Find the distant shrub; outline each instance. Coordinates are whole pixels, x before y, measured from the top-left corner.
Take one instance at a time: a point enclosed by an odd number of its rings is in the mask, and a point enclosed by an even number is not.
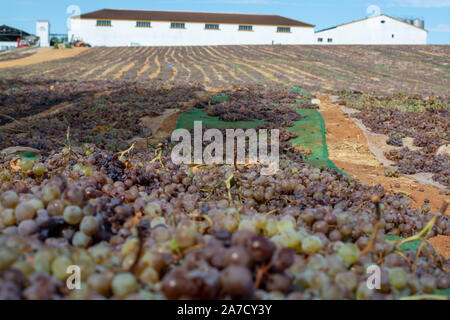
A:
[[[72,48],[72,45],[70,44],[65,44],[65,48],[70,49]]]

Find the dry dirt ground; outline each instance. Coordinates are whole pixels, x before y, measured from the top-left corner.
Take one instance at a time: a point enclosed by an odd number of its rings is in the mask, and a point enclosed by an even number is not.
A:
[[[4,68],[17,67],[21,67],[50,61],[55,60],[73,57],[89,49],[90,48],[80,48],[64,49],[60,49],[56,50],[52,48],[39,48],[36,53],[28,57],[19,59],[0,62],[0,69]]]
[[[412,200],[410,205],[414,208],[420,208],[423,204],[425,199],[429,199],[433,211],[438,211],[443,203],[448,197],[439,194],[440,189],[431,185],[422,184],[413,178],[403,175],[398,178],[391,178],[384,175],[386,168],[370,150],[367,139],[360,127],[336,104],[334,104],[328,95],[317,95],[321,102],[320,107],[320,112],[324,118],[328,135],[326,135],[329,155],[330,160],[334,162],[336,166],[348,174],[364,183],[371,185],[381,184],[386,190],[394,192],[403,192],[409,195]],[[430,240],[432,244],[439,253],[448,259],[450,256],[450,237],[441,236]],[[397,183],[401,187],[394,187]]]

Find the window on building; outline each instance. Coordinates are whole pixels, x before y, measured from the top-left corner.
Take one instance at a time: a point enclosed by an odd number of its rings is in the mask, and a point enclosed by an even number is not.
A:
[[[249,25],[239,25],[239,31],[253,31],[253,26]]]
[[[319,38],[317,39],[319,43],[323,43],[323,38]]]
[[[392,38],[395,38],[395,36],[396,35],[392,34]]]
[[[329,43],[333,43],[333,39],[332,38],[328,38],[327,42]]]
[[[106,27],[110,27],[111,25],[111,20],[97,20],[97,26]]]
[[[171,28],[174,29],[185,29],[185,23],[171,23]]]
[[[136,23],[136,27],[141,28],[150,28],[151,26],[151,22],[145,21],[137,21]]]
[[[219,30],[219,24],[205,24],[205,29],[210,30]]]
[[[277,30],[277,32],[285,33],[289,33],[291,32],[291,28],[289,27],[278,27]]]

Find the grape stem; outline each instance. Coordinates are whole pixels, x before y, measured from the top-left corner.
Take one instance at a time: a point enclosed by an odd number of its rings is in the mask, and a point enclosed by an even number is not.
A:
[[[402,257],[408,264],[411,269],[413,268],[413,264],[412,266],[411,263],[407,257],[404,253],[398,250],[397,250],[395,251],[394,252],[394,253]]]
[[[69,156],[73,154],[77,159],[78,157],[78,155],[73,151],[70,140],[70,126],[67,127],[66,136],[66,146],[68,149],[66,156],[67,155]]]
[[[272,263],[267,264],[269,265],[263,266],[262,266],[259,268],[258,269],[255,281],[255,287],[254,285],[255,290],[258,290],[261,283],[262,279],[264,275],[265,274],[269,271],[272,266]]]
[[[400,298],[400,300],[448,300],[448,297],[444,295],[420,295],[416,296],[412,296],[404,297]]]
[[[375,225],[374,229],[368,244],[367,245],[360,255],[364,255],[372,251],[378,232],[380,228],[381,222],[380,224],[381,214],[381,207],[379,202],[376,202],[376,211],[377,221]]]
[[[414,241],[421,240],[427,237],[431,232],[438,218],[445,214],[446,211],[449,205],[449,201],[444,201],[444,202],[440,210],[439,214],[434,216],[427,224],[424,229],[417,234],[411,237],[405,239],[401,241],[397,244],[397,248],[406,243]]]
[[[134,142],[129,149],[126,150],[122,152],[119,152],[120,158],[119,156],[119,161],[123,162],[123,158],[124,158],[126,154],[131,154],[131,153],[134,148],[136,144],[136,142]]]
[[[437,220],[437,219],[440,215],[441,214],[434,216],[428,223],[422,231],[415,235],[405,239],[401,241],[397,244],[397,248],[398,248],[404,244],[410,242],[420,240],[423,238],[427,237],[431,232]]]
[[[130,272],[134,274],[137,267],[139,263],[143,250],[143,236],[142,231],[140,226],[137,226],[138,250],[135,260],[133,264],[130,268]]]
[[[162,161],[162,151],[161,149],[157,149],[156,152],[160,151],[159,152],[158,155],[151,161],[149,162],[151,163],[155,163],[153,162],[159,161],[160,165],[161,163],[162,168],[166,168],[165,167]]]
[[[227,186],[228,194],[228,198],[229,202],[232,202],[231,189],[231,182],[234,177],[234,174],[232,174],[225,182],[226,188]]]

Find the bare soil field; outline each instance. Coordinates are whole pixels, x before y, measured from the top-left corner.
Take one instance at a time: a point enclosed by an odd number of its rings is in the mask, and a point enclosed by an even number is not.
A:
[[[4,68],[21,67],[39,64],[60,59],[70,58],[75,56],[81,53],[88,48],[83,48],[61,49],[56,50],[52,48],[39,48],[31,51],[32,52],[17,53],[8,54],[0,57],[0,69]]]
[[[355,90],[385,94],[402,92],[420,94],[448,95],[450,59],[450,46],[227,46],[225,47],[159,47],[74,49],[49,51],[40,54],[29,60],[15,62],[17,67],[32,63],[40,63],[29,67],[13,68],[14,62],[0,64],[2,78],[77,80],[111,80],[115,79],[135,81],[157,80],[165,82],[199,82],[209,87],[228,88],[233,86],[257,84],[278,85],[300,85],[304,88],[326,90]],[[65,56],[68,58],[54,61],[48,61]]]

